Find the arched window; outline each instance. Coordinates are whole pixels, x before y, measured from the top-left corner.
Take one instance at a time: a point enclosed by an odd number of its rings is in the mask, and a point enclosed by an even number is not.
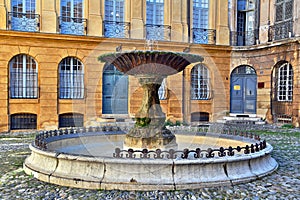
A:
[[[277,100],[280,101],[292,101],[293,97],[293,71],[292,66],[288,63],[284,63],[278,68],[277,87]]]
[[[11,11],[13,11],[9,13],[9,22],[10,27],[12,30],[23,31],[30,31],[32,32],[39,31],[39,16],[35,14],[36,8],[36,0],[12,0],[11,3]]]
[[[210,82],[210,78],[209,71],[206,66],[202,65],[204,64],[201,64],[194,66],[191,72],[191,99],[196,100],[204,100],[209,99],[211,95]]]
[[[13,98],[37,98],[38,96],[38,72],[37,65],[34,59],[30,56],[24,54],[20,54],[12,58],[10,62],[10,97]]]
[[[158,91],[158,95],[160,100],[164,100],[167,99],[167,85],[166,78],[164,78],[160,87]]]
[[[84,72],[83,65],[78,59],[71,57],[67,57],[60,62],[59,67],[59,98],[64,99],[75,99],[84,98]]]
[[[204,44],[208,43],[208,27],[209,5],[209,1],[207,0],[193,0],[193,38],[195,43],[199,43]]]
[[[61,0],[61,12],[60,23],[59,28],[60,26],[60,32],[63,34],[67,34],[84,35],[86,30],[85,31],[86,25],[86,19],[83,18],[84,12],[83,14],[84,9],[82,0]]]
[[[59,117],[59,128],[72,127],[83,127],[83,114],[75,113],[66,113],[64,114],[60,114]]]
[[[163,40],[165,39],[164,34],[165,27],[163,26],[164,22],[164,0],[146,0],[146,38],[149,40]]]
[[[37,116],[36,114],[24,113],[18,113],[10,116],[10,129],[13,130],[30,129],[36,129],[37,127]]]

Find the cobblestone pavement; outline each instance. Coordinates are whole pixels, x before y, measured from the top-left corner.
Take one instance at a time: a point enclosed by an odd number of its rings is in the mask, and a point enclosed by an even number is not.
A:
[[[189,199],[193,200],[204,199],[267,199],[300,199],[300,156],[299,152],[300,146],[300,129],[285,129],[269,126],[261,128],[254,127],[264,140],[265,138],[273,147],[272,157],[276,159],[279,164],[277,171],[270,175],[249,183],[232,186],[217,187],[194,190],[172,191],[156,191],[138,192],[116,191],[88,190],[64,187],[45,183],[25,174],[22,169],[22,164],[26,156],[30,154],[28,144],[32,141],[34,136],[31,134],[0,134],[0,199],[7,199],[11,200],[18,199],[46,199],[50,200],[67,199],[104,199],[108,200],[139,199],[154,199],[165,200],[170,199],[174,200]]]

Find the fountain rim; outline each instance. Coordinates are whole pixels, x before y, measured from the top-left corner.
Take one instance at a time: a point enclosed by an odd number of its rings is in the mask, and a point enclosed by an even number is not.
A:
[[[107,62],[107,60],[105,60],[105,58],[111,56],[115,56],[115,58],[117,58],[121,55],[128,54],[158,54],[162,55],[166,54],[170,54],[182,57],[183,58],[191,63],[199,62],[203,62],[204,60],[203,56],[196,54],[187,53],[183,52],[168,51],[156,50],[134,50],[132,51],[113,52],[105,53],[103,54],[98,57],[98,60],[102,62]]]

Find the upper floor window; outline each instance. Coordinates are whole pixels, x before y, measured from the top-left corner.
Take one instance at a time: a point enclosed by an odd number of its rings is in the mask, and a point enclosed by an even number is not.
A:
[[[129,38],[129,23],[125,23],[124,20],[124,0],[105,0],[105,12],[104,29],[104,33],[105,37],[125,38]]]
[[[124,21],[124,0],[105,0],[105,20],[109,21],[113,21],[122,22]]]
[[[235,34],[231,33],[234,38],[232,38],[232,45],[242,46],[249,45],[253,45],[255,44],[257,39],[258,39],[258,19],[259,11],[257,6],[259,1],[255,0],[238,0],[237,3],[237,13],[236,32]]]
[[[60,26],[60,32],[64,34],[84,35],[86,30],[86,19],[83,18],[83,5],[82,0],[61,0],[61,14],[59,28]]]
[[[205,100],[210,98],[211,91],[210,86],[210,80],[209,71],[206,66],[203,65],[203,64],[199,64],[195,66],[194,66],[191,72],[191,99],[198,100]]]
[[[83,98],[84,96],[84,72],[83,65],[78,59],[71,57],[67,57],[60,62],[59,67],[59,98],[64,99],[74,99]]]
[[[291,37],[293,34],[293,14],[294,0],[276,0],[275,7],[275,22],[273,26],[270,26],[269,31],[269,41],[282,39]]]
[[[38,70],[37,65],[34,59],[30,56],[22,54],[21,54],[12,58],[10,62],[10,97],[13,98],[37,98],[38,96]]]
[[[150,40],[165,40],[165,35],[168,34],[166,31],[169,31],[170,27],[164,26],[164,0],[146,0],[146,38]]]
[[[209,4],[208,0],[193,0],[193,41],[194,43],[207,44],[209,39],[208,37],[212,35],[214,36],[214,32],[212,30],[208,30],[208,20],[209,8]]]
[[[208,11],[209,5],[208,0],[193,0],[193,28],[200,28],[207,29],[208,27],[208,15],[209,9]]]
[[[35,14],[36,10],[36,0],[12,0],[11,3],[11,12],[9,12],[8,17],[8,29],[20,31],[28,31],[32,32],[39,31],[39,15]]]
[[[293,71],[292,66],[288,63],[284,63],[278,68],[277,83],[277,100],[280,101],[292,101],[293,95]]]

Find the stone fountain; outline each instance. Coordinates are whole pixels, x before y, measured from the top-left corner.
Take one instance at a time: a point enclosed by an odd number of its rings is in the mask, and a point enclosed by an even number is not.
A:
[[[115,126],[89,127],[82,127],[45,131],[40,131],[36,136],[35,141],[30,145],[31,155],[24,161],[24,171],[42,181],[65,186],[91,189],[120,190],[168,190],[195,189],[203,187],[230,185],[251,181],[271,173],[277,169],[278,164],[270,155],[273,149],[266,141],[261,141],[260,137],[250,132],[226,130],[221,133],[212,133],[198,128],[176,131],[175,135],[163,125],[166,118],[161,108],[158,96],[158,90],[163,79],[168,76],[179,72],[192,63],[203,61],[202,56],[190,54],[148,50],[150,51],[136,51],[106,54],[99,57],[100,61],[111,63],[122,72],[136,77],[144,90],[143,99],[140,109],[136,114],[136,124],[131,130],[125,131]]]
[[[164,78],[177,73],[185,69],[185,67],[194,62],[202,62],[203,60],[202,56],[192,54],[157,51],[148,50],[150,51],[137,51],[118,53],[111,53],[103,55],[99,57],[100,61],[112,64],[120,71],[126,74],[134,76],[138,79],[144,91],[143,94],[143,98],[141,106],[138,112],[135,116],[136,122],[134,128],[127,133],[124,142],[124,148],[143,149],[177,149],[176,139],[170,130],[166,129],[164,125],[166,118],[165,113],[163,113],[160,104],[158,93],[159,88]]]

